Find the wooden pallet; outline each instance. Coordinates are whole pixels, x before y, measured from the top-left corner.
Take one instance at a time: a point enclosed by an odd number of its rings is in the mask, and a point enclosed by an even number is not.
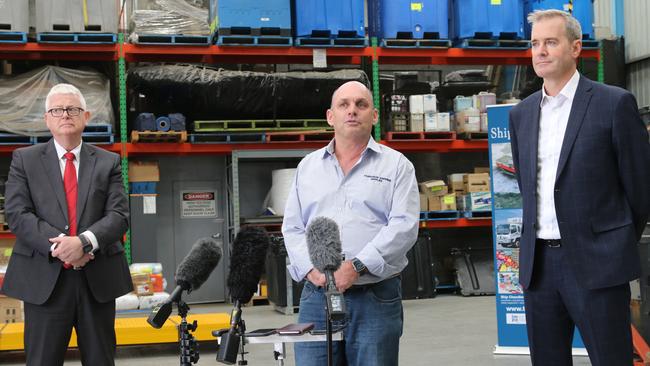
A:
[[[280,129],[285,130],[292,130],[319,129],[330,128],[326,120],[322,119],[280,119],[276,120],[198,120],[194,122],[194,132],[222,132],[267,131]]]
[[[486,132],[465,132],[461,133],[457,133],[458,139],[469,140],[484,140],[488,139],[488,133]]]
[[[135,130],[131,132],[131,143],[146,142],[152,142],[156,143],[165,142],[172,142],[183,143],[187,141],[187,131],[170,131],[166,132],[156,131],[135,131]]]
[[[447,141],[456,139],[456,133],[452,131],[448,132],[400,132],[393,131],[387,132],[386,139],[389,141],[400,141],[423,140]]]
[[[303,131],[299,132],[271,132],[266,134],[266,143],[281,142],[329,142],[334,136],[334,131],[320,131],[311,131],[307,132]]]

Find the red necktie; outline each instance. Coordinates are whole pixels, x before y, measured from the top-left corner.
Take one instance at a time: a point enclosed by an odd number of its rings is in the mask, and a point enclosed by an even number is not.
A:
[[[64,187],[66,195],[67,206],[69,225],[69,236],[77,236],[77,230],[76,211],[77,203],[77,181],[76,170],[74,164],[75,156],[72,152],[68,152],[64,155],[66,162],[64,173]],[[70,268],[72,267],[69,263],[64,263],[64,268]]]

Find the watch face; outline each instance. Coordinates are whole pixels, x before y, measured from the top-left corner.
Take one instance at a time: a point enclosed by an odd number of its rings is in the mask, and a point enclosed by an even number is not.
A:
[[[365,268],[365,266],[358,260],[354,260],[352,263],[354,268],[357,273],[361,273]]]

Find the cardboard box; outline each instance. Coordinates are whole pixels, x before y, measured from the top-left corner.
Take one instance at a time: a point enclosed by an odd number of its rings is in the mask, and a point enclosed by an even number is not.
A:
[[[490,191],[490,178],[489,174],[485,173],[476,173],[470,174],[465,175],[464,180],[465,191],[469,193],[472,192],[485,192]]]
[[[490,211],[491,209],[492,199],[491,192],[472,192],[465,195],[465,204],[464,211]]]
[[[434,94],[426,94],[422,96],[423,98],[423,113],[436,113],[437,111],[437,104],[436,95]]]
[[[448,186],[449,193],[456,193],[460,195],[465,194],[466,192],[465,188],[465,184],[462,182],[451,182]]]
[[[424,112],[424,100],[423,95],[410,95],[409,98],[409,112],[412,114],[423,114]]]
[[[411,114],[410,117],[410,132],[420,132],[424,131],[424,114]]]
[[[440,197],[441,210],[448,210],[453,211],[457,210],[456,199],[456,193],[450,193]]]
[[[24,322],[23,301],[4,296],[0,296],[0,324],[9,323]]]
[[[428,196],[440,196],[444,195],[448,193],[447,188],[444,181],[440,180],[432,180],[419,183],[419,188],[421,193],[425,193]],[[431,210],[431,208],[428,209]]]
[[[474,167],[474,173],[485,173],[489,174],[490,172],[490,168],[488,167]]]
[[[449,193],[456,193],[459,195],[466,193],[465,190],[464,177],[467,173],[455,173],[447,176],[447,178]]]
[[[420,205],[420,211],[428,211],[428,202],[427,195],[423,193],[419,193]]]
[[[130,182],[155,182],[160,181],[160,176],[158,162],[152,161],[130,161],[129,164],[129,174],[128,172]]]
[[[136,295],[141,296],[152,295],[154,291],[153,290],[153,286],[151,282],[150,274],[146,273],[141,273],[133,274],[132,272],[131,276],[134,290],[133,291]]]
[[[441,201],[441,197],[445,197],[443,196],[429,196],[427,197],[428,201],[428,210],[431,211],[440,211],[442,210]]]
[[[480,132],[480,116],[479,111],[473,108],[470,108],[456,113],[456,131],[460,133],[471,132]]]
[[[441,196],[428,196],[429,211],[453,211],[457,210],[456,200],[456,196],[455,192],[450,194],[446,194]]]
[[[5,271],[9,261],[12,253],[13,247],[4,246],[0,246],[0,271]]]

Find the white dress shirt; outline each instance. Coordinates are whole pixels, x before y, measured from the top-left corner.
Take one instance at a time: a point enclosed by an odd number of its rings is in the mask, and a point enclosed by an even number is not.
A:
[[[53,139],[59,161],[61,176],[63,180],[65,172],[66,160],[64,156],[68,151],[64,148],[55,140]],[[80,152],[83,141],[78,146],[74,148],[70,151],[75,155],[75,159],[73,162],[75,167],[77,179],[79,175],[80,157]],[[93,253],[99,248],[98,241],[95,235],[90,231],[87,230],[79,235],[83,235],[89,239],[93,246],[92,253]],[[54,250],[54,245],[52,245],[50,250]],[[63,233],[59,236],[66,236]]]
[[[537,216],[536,237],[544,239],[557,239],[561,238],[555,210],[554,190],[559,159],[573,101],[580,77],[577,70],[568,82],[556,96],[549,96],[543,87],[540,108],[540,113],[537,160]]]

